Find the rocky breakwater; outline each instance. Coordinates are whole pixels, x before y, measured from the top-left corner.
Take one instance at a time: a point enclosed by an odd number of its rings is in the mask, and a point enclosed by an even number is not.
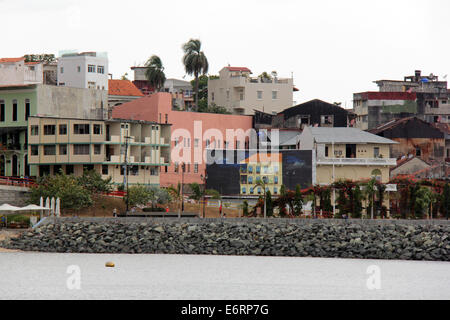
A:
[[[177,220],[134,222],[117,219],[93,221],[85,221],[81,220],[62,220],[44,225],[32,231],[24,232],[21,236],[0,243],[0,247],[29,251],[85,253],[141,253],[186,254],[248,255],[269,256],[329,257],[352,258],[420,260],[450,261],[450,224],[416,224],[400,223],[370,224],[335,221],[328,221],[312,223],[294,223],[253,220],[228,222],[223,220],[211,221],[185,222]]]

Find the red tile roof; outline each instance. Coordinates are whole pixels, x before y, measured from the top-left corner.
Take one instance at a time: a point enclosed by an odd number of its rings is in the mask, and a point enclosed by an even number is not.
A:
[[[32,62],[25,62],[25,65],[34,65],[44,63],[41,61],[36,61]]]
[[[144,96],[144,95],[131,81],[127,80],[115,80],[112,79],[108,80],[108,91],[109,95],[128,96]]]
[[[22,61],[24,60],[24,57],[20,57],[18,58],[0,58],[0,63],[9,63],[7,62],[12,63]]]
[[[414,92],[408,93],[410,92],[362,92],[361,95],[363,100],[406,100],[415,101],[417,97],[416,93]]]
[[[251,70],[245,67],[225,67],[230,71],[236,71],[251,72]]]

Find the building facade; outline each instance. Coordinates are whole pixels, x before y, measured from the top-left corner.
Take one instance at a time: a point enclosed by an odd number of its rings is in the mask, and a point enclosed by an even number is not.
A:
[[[43,117],[30,117],[28,122],[28,160],[30,165],[39,176],[46,174],[56,174],[61,170],[67,174],[82,175],[84,170],[94,170],[101,174],[103,178],[111,177],[114,184],[118,185],[124,183],[124,163],[128,163],[128,183],[160,186],[159,176],[160,168],[169,164],[170,158],[170,125],[141,121],[119,120],[107,120]]]
[[[204,184],[206,166],[205,153],[207,149],[244,149],[248,138],[247,134],[252,128],[252,116],[247,116],[204,113],[173,110],[172,95],[168,93],[160,92],[115,107],[112,114],[113,118],[130,119],[152,121],[171,124],[171,140],[172,154],[170,166],[162,168],[161,177],[161,186],[167,187],[171,185],[175,186],[183,180],[184,184],[195,183]],[[181,169],[181,163],[185,163],[185,173]]]
[[[396,159],[391,158],[390,153],[390,146],[397,142],[354,128],[337,128],[305,127],[300,137],[300,150],[313,150],[315,154],[315,160],[313,165],[315,174],[313,179],[314,184],[327,185],[340,180],[349,180],[358,181],[370,179],[374,177],[382,183],[388,183],[390,178],[390,167],[396,166]]]
[[[375,81],[379,88],[379,92],[363,92],[354,94],[354,111],[357,116],[356,121],[356,127],[365,130],[371,130],[389,121],[401,118],[416,116],[428,122],[433,123],[441,122],[446,123],[450,121],[450,95],[446,81],[439,81],[438,77],[432,74],[428,76],[422,76],[420,70],[416,70],[414,76],[410,76],[404,77],[404,80],[383,80]]]
[[[293,105],[293,95],[294,87],[292,78],[278,78],[275,74],[268,78],[256,77],[250,77],[251,73],[250,69],[243,67],[232,67],[228,66],[219,71],[219,79],[208,79],[208,105],[214,104],[225,108],[234,114],[254,115],[254,110],[262,111],[271,114],[275,114]]]
[[[106,53],[88,52],[81,53],[67,53],[58,58],[57,69],[58,86],[63,86],[79,88],[87,88],[108,91],[108,59]]]
[[[104,119],[106,118],[107,95],[106,91],[53,86],[40,84],[17,85],[0,86],[0,134],[1,138],[0,159],[0,176],[36,176],[37,172],[28,166],[27,158],[28,152],[28,121],[29,117],[39,115],[57,117],[70,117]]]

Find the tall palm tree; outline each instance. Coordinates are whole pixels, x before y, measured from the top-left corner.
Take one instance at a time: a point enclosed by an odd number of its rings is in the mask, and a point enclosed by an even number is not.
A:
[[[186,73],[190,75],[194,75],[195,79],[195,107],[198,108],[198,102],[199,80],[199,75],[201,74],[205,75],[208,71],[208,61],[203,51],[201,51],[201,41],[197,39],[190,39],[187,43],[183,44],[182,48],[184,52],[183,61],[185,68]]]
[[[150,84],[156,91],[160,91],[160,89],[164,87],[164,84],[166,79],[161,59],[157,56],[156,55],[152,55],[147,61],[144,66],[147,67],[146,72],[145,70],[145,75]]]

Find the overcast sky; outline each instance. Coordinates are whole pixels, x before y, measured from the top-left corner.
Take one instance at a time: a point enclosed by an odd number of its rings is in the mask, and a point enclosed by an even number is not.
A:
[[[264,71],[277,71],[280,77],[290,77],[293,72],[295,86],[300,90],[294,97],[298,103],[317,98],[330,102],[340,101],[348,108],[352,106],[352,93],[378,89],[372,81],[382,79],[400,79],[420,68],[426,75],[433,73],[441,78],[450,72],[450,1],[446,0],[307,0],[224,0],[220,1],[172,0],[156,1],[118,0],[0,0],[0,57],[15,57],[30,53],[57,53],[62,50],[75,49],[82,51],[107,51],[109,58],[109,68],[115,79],[127,72],[132,77],[131,66],[142,63],[153,54],[160,56],[165,67],[166,78],[182,78],[185,74],[182,62],[182,44],[192,38],[199,38],[210,65],[209,74],[216,74],[224,65],[245,66],[251,69],[255,76]]]

